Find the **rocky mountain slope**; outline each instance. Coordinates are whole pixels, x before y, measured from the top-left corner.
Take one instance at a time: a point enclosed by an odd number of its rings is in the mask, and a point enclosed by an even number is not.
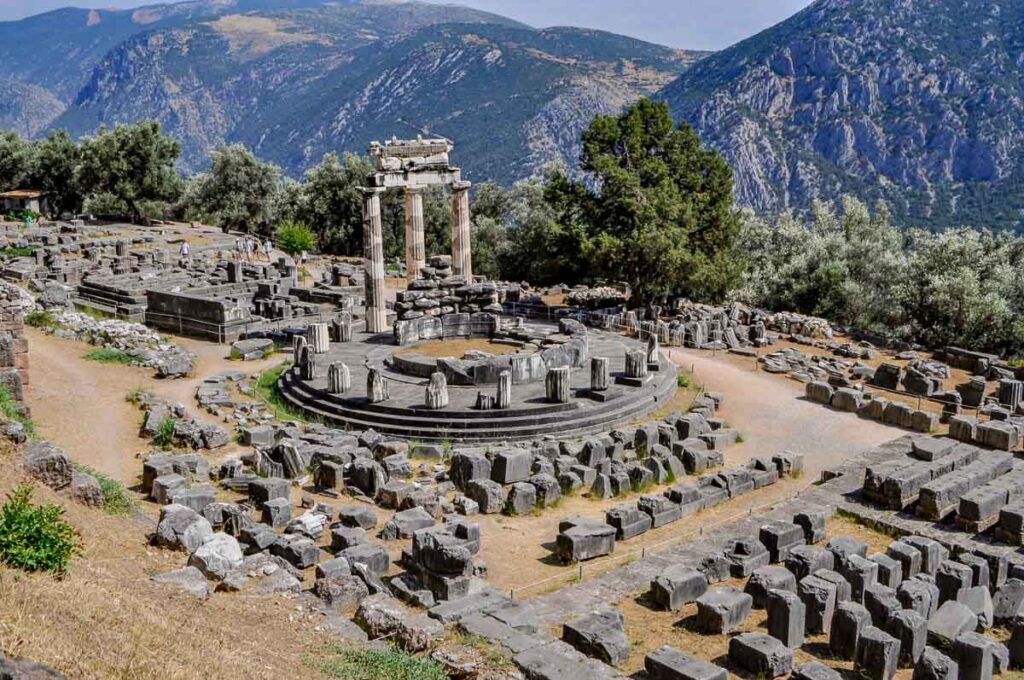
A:
[[[661,92],[676,116],[693,124],[704,140],[723,150],[735,171],[739,201],[761,211],[807,207],[814,198],[832,198],[847,192],[866,198],[886,198],[900,222],[937,227],[961,223],[1008,228],[1018,228],[1024,220],[1024,61],[1024,3],[1000,0],[821,0],[773,28],[699,62]]]
[[[221,141],[240,141],[295,175],[330,151],[364,151],[369,141],[391,135],[440,134],[456,140],[457,157],[470,179],[509,182],[535,172],[550,159],[577,160],[579,133],[595,113],[617,111],[623,104],[661,89],[700,56],[604,32],[566,28],[537,30],[503,17],[458,6],[408,2],[285,0],[205,0],[122,12],[63,10],[0,26],[0,77],[41,90],[28,101],[48,99],[25,113],[18,98],[7,99],[0,80],[0,121],[30,119],[19,128],[27,132],[64,127],[77,137],[100,126],[154,117],[183,144],[182,170],[203,168],[209,147]],[[18,44],[3,45],[4,38],[47,45],[32,60],[21,53]],[[46,61],[61,62],[48,71],[41,64]],[[38,108],[53,112],[46,121]]]

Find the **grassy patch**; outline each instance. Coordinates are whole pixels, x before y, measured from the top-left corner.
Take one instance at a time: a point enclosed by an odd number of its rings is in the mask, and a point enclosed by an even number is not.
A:
[[[51,328],[56,326],[57,322],[53,313],[49,311],[35,310],[28,313],[25,317],[24,321],[26,325],[36,328]]]
[[[12,398],[6,385],[0,385],[0,411],[7,419],[19,422],[23,427],[27,436],[30,438],[36,438],[36,429],[34,421],[26,415],[21,405]]]
[[[139,406],[150,397],[152,396],[152,393],[142,387],[135,387],[127,393],[125,398],[127,402],[137,406]]]
[[[35,248],[26,246],[27,247],[18,247],[8,246],[0,251],[0,256],[7,257],[29,257],[33,255],[35,251]]]
[[[74,463],[74,467],[81,472],[92,475],[99,484],[101,492],[101,509],[108,514],[114,516],[126,516],[135,506],[134,500],[126,488],[122,483],[112,479],[94,469],[79,463]]]
[[[133,357],[126,352],[122,350],[111,348],[97,348],[85,353],[84,358],[88,360],[106,364],[114,364],[131,365],[133,361]]]
[[[273,410],[275,418],[283,420],[293,420],[303,422],[310,422],[315,420],[283,399],[277,389],[277,383],[281,376],[290,366],[292,362],[284,362],[260,374],[255,384],[255,389],[258,396]]]
[[[677,376],[677,386],[683,389],[687,389],[691,386],[691,382],[690,377],[687,373],[679,372]]]
[[[324,675],[329,677],[347,680],[447,680],[447,675],[440,664],[427,658],[415,656],[394,648],[383,650],[364,648],[348,648],[337,645],[332,645],[327,656],[316,658],[307,658],[306,663]]]

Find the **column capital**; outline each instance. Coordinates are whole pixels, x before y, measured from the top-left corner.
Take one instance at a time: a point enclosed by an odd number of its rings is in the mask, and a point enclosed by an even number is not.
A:
[[[426,187],[422,186],[406,186],[403,191],[407,194],[421,194],[425,192]]]
[[[461,180],[456,182],[453,182],[451,186],[453,191],[465,191],[469,190],[472,185],[470,181]]]
[[[360,188],[364,196],[368,197],[374,195],[378,195],[383,193],[387,190],[383,187],[368,187],[364,186]]]

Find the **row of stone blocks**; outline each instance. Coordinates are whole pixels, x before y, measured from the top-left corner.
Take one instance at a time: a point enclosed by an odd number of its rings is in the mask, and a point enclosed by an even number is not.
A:
[[[605,522],[584,518],[572,518],[560,522],[555,551],[563,562],[577,562],[611,554],[617,540],[627,540],[648,531],[677,521],[702,509],[774,483],[782,476],[802,471],[802,456],[785,452],[770,459],[754,459],[749,467],[725,469],[715,474],[704,474],[695,482],[682,482],[674,484],[661,495],[647,494],[641,496],[635,507],[628,504],[620,505],[606,512]]]
[[[844,412],[857,413],[860,417],[918,432],[925,433],[933,431],[938,423],[938,415],[921,409],[915,409],[904,403],[875,396],[865,400],[865,393],[857,389],[846,387],[835,389],[825,381],[812,381],[805,386],[805,395],[808,400],[825,405]]]
[[[982,421],[972,416],[959,415],[951,418],[949,422],[949,436],[956,440],[967,443],[973,443],[1004,451],[1010,451],[1018,448],[1021,443],[1022,432],[1024,432],[1024,418],[1016,417],[1009,417],[1003,420],[997,419]]]

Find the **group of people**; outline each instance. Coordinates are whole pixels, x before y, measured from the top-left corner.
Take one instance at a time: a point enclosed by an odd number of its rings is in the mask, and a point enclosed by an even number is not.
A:
[[[272,255],[273,245],[270,239],[261,241],[248,234],[243,238],[236,239],[235,246],[235,252],[237,259],[251,262],[264,259],[268,262],[272,262]],[[183,240],[179,248],[179,256],[184,259],[189,258],[189,243]]]
[[[251,235],[245,235],[247,236],[236,239],[235,247],[235,251],[237,259],[251,262],[263,259],[268,262],[271,262],[273,245],[270,239],[261,241],[255,238]]]

